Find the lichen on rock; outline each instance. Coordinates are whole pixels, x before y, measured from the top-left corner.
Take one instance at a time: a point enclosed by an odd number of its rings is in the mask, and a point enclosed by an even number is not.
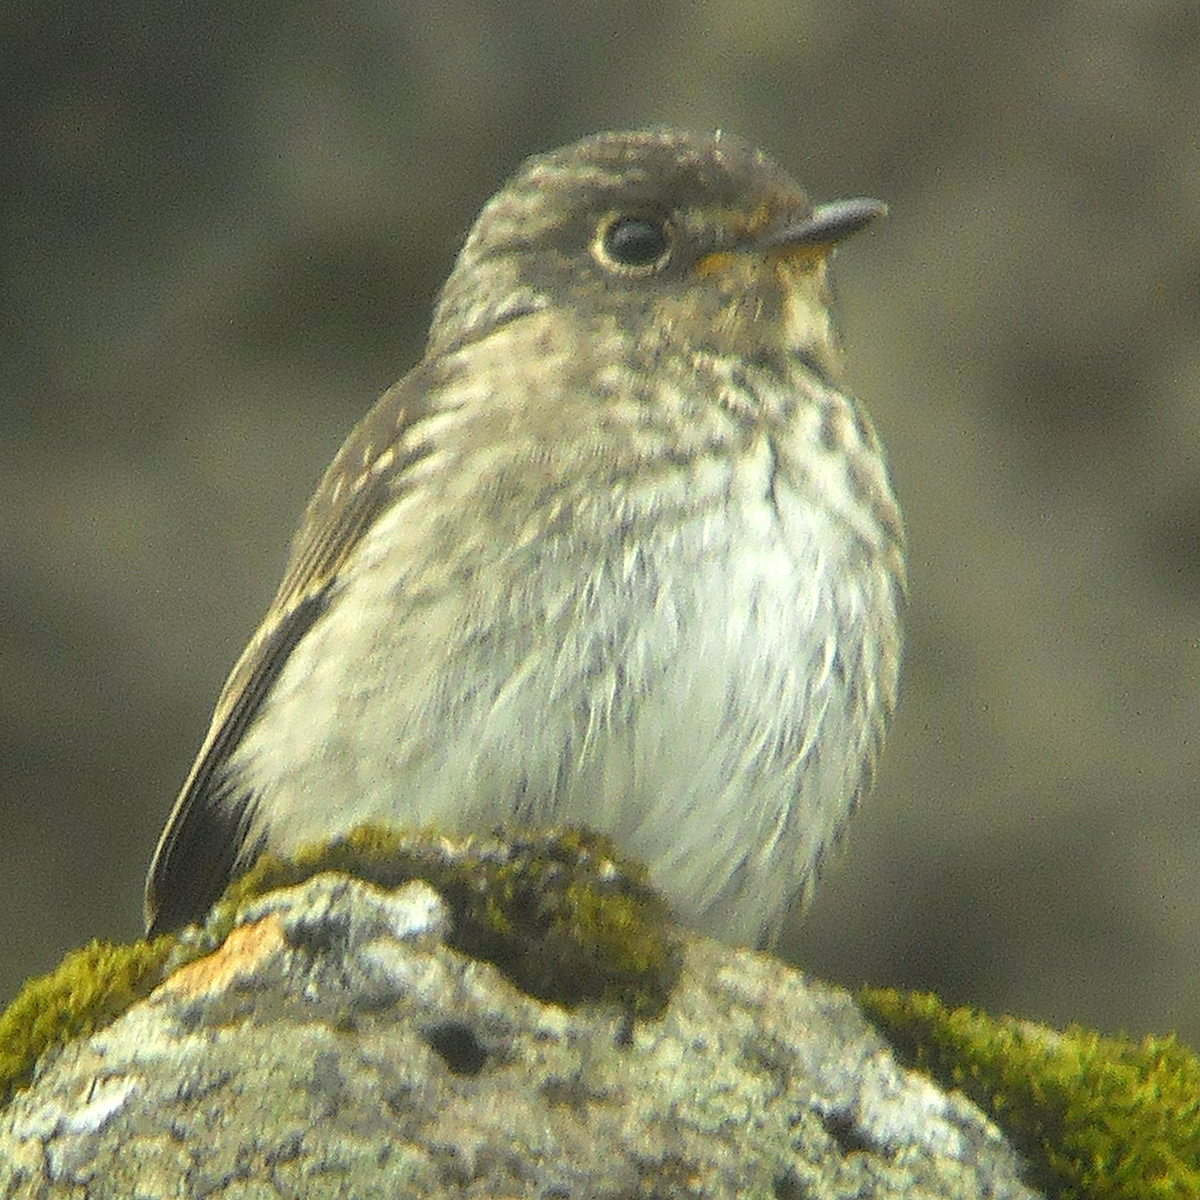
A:
[[[174,940],[168,936],[149,942],[141,939],[127,946],[95,940],[67,954],[57,968],[45,976],[28,981],[0,1018],[0,1111],[15,1091],[28,1084],[39,1057],[54,1047],[76,1037],[84,1037],[112,1021],[137,1000],[146,997],[157,983]]]
[[[153,989],[170,972],[217,947],[233,927],[239,908],[253,896],[332,869],[389,888],[413,879],[425,879],[447,899],[454,914],[448,941],[474,957],[493,962],[529,994],[569,1006],[593,999],[619,1004],[636,1017],[661,1012],[679,968],[680,955],[665,901],[648,885],[644,869],[621,859],[607,837],[573,829],[450,839],[432,832],[407,833],[366,825],[334,841],[310,846],[286,861],[266,854],[225,892],[204,927],[124,945],[95,941],[72,953],[49,975],[29,981],[0,1018],[0,1108],[29,1081],[38,1058],[58,1045],[100,1029]]]
[[[902,1067],[845,992],[806,980],[776,959],[697,938],[680,941],[680,971],[666,1002],[653,1016],[634,1017],[623,1004],[597,998],[571,1007],[530,995],[494,965],[446,944],[457,916],[440,893],[423,880],[390,887],[329,870],[241,900],[216,950],[187,962],[108,1027],[64,1045],[0,1114],[0,1194],[10,1199],[162,1200],[178,1195],[333,1198],[503,1196],[566,1200],[722,1200],[925,1196],[956,1200],[1036,1200],[1021,1176],[1026,1167],[993,1124],[965,1099]],[[194,931],[181,941],[193,953],[202,940]]]
[[[662,1011],[681,963],[677,936],[665,900],[649,885],[644,868],[622,858],[609,838],[586,830],[500,831],[488,836],[443,837],[434,832],[406,833],[368,824],[327,844],[312,846],[286,861],[266,854],[229,891],[217,910],[230,915],[247,897],[299,881],[321,870],[334,870],[390,889],[415,878],[426,881],[446,899],[454,916],[448,944],[476,958],[492,962],[529,995],[569,1006],[593,999],[619,1004],[635,1016],[649,1016]]]

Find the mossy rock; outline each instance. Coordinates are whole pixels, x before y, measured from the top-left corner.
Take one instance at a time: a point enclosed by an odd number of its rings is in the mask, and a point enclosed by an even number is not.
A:
[[[1176,1200],[1200,1197],[1200,1058],[1170,1037],[1133,1040],[1105,1037],[1073,1025],[1061,1033],[1012,1018],[995,1018],[971,1008],[948,1008],[930,994],[867,989],[856,997],[867,1013],[887,1032],[900,1052],[946,1086],[957,1087],[987,1111],[1041,1173],[1035,1184],[1060,1200]]]
[[[111,1022],[131,1005],[149,994],[161,979],[163,966],[176,939],[168,935],[149,942],[142,939],[130,945],[116,945],[95,940],[67,954],[57,968],[48,975],[28,981],[0,1019],[0,1110],[8,1103],[13,1093],[29,1083],[38,1058],[51,1047],[90,1034]]]
[[[30,1082],[36,1063],[49,1048],[89,1035],[112,1021],[180,965],[216,949],[233,927],[238,908],[253,896],[298,883],[322,871],[333,870],[391,889],[416,878],[430,883],[448,901],[454,915],[450,945],[473,957],[492,962],[528,994],[569,1008],[591,1000],[617,1004],[635,1018],[654,1017],[663,1011],[683,960],[665,902],[648,884],[644,869],[620,860],[607,837],[571,830],[449,840],[432,833],[404,834],[366,826],[332,843],[310,847],[287,861],[266,855],[230,887],[204,926],[120,946],[96,941],[67,955],[54,972],[28,982],[0,1019],[0,1108]]]
[[[473,957],[493,963],[527,994],[568,1007],[592,1000],[615,1003],[636,1017],[655,1017],[663,1011],[682,964],[681,950],[665,900],[649,885],[645,869],[620,857],[610,839],[588,831],[568,829],[543,832],[501,831],[490,837],[443,838],[435,833],[402,833],[366,825],[330,844],[310,848],[285,861],[265,854],[229,891],[214,911],[218,925],[250,897],[297,883],[321,871],[333,870],[391,889],[411,880],[424,880],[440,893],[452,908],[453,930],[447,944]]]

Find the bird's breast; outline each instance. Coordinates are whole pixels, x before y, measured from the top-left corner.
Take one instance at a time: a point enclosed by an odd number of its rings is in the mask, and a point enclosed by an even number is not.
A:
[[[569,505],[518,545],[477,545],[473,558],[450,564],[421,546],[437,529],[421,512],[419,495],[402,498],[377,520],[348,564],[327,611],[295,650],[231,763],[242,784],[257,796],[256,824],[280,851],[368,820],[469,831],[503,825],[583,824],[608,832],[630,854],[648,863],[680,914],[704,930],[750,942],[806,878],[842,821],[875,755],[894,695],[898,638],[894,580],[839,511],[815,499],[765,435],[733,455],[665,470],[653,485],[636,481],[574,513]]]

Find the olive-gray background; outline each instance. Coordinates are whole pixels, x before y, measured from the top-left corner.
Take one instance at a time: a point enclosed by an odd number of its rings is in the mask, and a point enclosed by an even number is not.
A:
[[[934,988],[953,1001],[1135,1033],[1173,1029],[1200,1043],[1200,828],[1196,818],[1200,645],[1200,14],[1189,0],[954,5],[720,0],[650,4],[429,1],[97,5],[71,0],[8,9],[0,21],[0,312],[0,1001],[86,937],[136,934],[143,868],[223,678],[272,594],[295,518],[351,423],[418,355],[432,297],[474,212],[522,157],[599,128],[662,122],[735,131],[765,146],[821,200],[865,192],[889,199],[893,215],[843,249],[839,272],[852,379],[884,435],[910,527],[913,606],[902,704],[877,788],[791,951],[810,969],[836,979]]]

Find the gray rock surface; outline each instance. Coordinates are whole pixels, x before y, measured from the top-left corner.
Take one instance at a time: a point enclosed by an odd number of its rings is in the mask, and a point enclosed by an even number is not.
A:
[[[177,969],[155,993],[105,1030],[65,1048],[0,1115],[0,1197],[200,1198],[532,1196],[545,1200],[692,1197],[1031,1197],[1016,1155],[978,1108],[902,1067],[844,992],[806,979],[774,959],[700,940],[688,944],[684,972],[661,1019],[633,1022],[608,1007],[558,1008],[523,995],[494,966],[469,959],[443,944],[451,917],[438,893],[416,882],[391,892],[329,873],[251,903],[219,951]]]

